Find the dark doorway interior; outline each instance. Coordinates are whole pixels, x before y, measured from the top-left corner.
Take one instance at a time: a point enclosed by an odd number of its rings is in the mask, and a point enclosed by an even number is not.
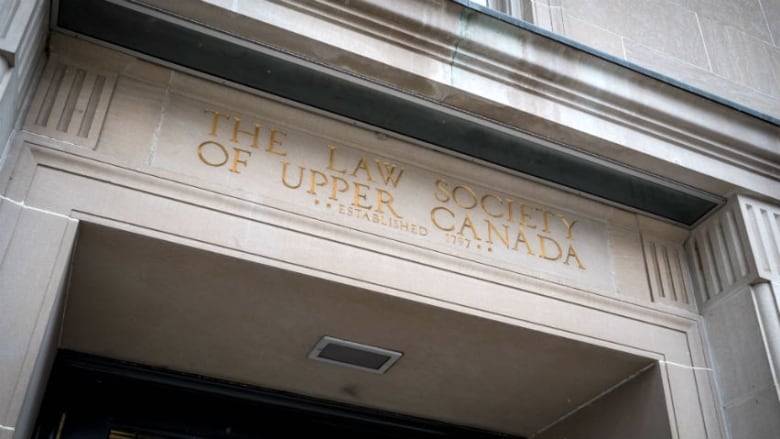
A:
[[[492,438],[509,436],[464,427],[284,393],[213,380],[203,377],[147,367],[69,351],[59,351],[36,427],[35,438],[58,439],[76,438],[125,439],[212,438],[284,438],[316,435],[335,435],[342,438]]]

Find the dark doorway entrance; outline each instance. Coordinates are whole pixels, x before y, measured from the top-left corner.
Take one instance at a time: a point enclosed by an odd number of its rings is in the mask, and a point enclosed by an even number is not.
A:
[[[505,435],[291,394],[252,387],[97,357],[69,351],[59,351],[39,417],[35,438],[58,439],[78,438],[87,439],[250,438],[277,438],[306,437],[312,435],[334,435],[341,438],[485,438],[510,437]]]

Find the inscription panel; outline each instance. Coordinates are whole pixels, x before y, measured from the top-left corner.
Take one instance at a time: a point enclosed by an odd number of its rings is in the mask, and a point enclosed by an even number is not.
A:
[[[608,251],[606,224],[522,195],[524,180],[518,179],[517,192],[502,191],[483,186],[460,175],[451,175],[444,169],[427,169],[413,163],[413,157],[402,160],[377,153],[376,145],[355,145],[350,140],[350,130],[360,130],[345,125],[342,139],[333,139],[312,135],[312,127],[299,127],[260,116],[241,113],[174,94],[170,98],[161,127],[152,166],[197,178],[226,188],[229,192],[259,203],[282,208],[354,229],[520,273],[603,292],[614,292],[611,260]],[[464,169],[478,165],[463,163]]]

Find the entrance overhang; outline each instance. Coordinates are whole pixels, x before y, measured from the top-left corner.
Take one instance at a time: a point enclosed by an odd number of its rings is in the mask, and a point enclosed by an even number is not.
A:
[[[542,180],[581,194],[687,226],[692,226],[724,202],[724,198],[617,161],[593,154],[583,149],[540,138],[523,131],[521,127],[502,124],[417,95],[413,95],[369,78],[346,73],[259,42],[237,37],[196,22],[137,2],[124,0],[59,0],[53,21],[56,28],[160,61],[166,62],[347,118],[353,121],[405,136],[435,147]]]
[[[654,360],[646,357],[364,289],[87,222],[82,222],[72,264],[59,348],[190,374],[188,387],[198,385],[191,376],[200,376],[387,412],[519,436],[545,437],[544,431],[575,413],[587,422],[636,422],[644,437],[666,437],[670,432],[662,382]],[[312,360],[307,355],[323,334],[402,352],[404,356],[383,375]],[[594,414],[582,409],[593,406]]]

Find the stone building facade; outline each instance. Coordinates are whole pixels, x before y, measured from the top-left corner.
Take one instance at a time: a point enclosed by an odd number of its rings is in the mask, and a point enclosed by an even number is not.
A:
[[[570,1],[186,0],[6,0],[0,4],[0,313],[0,438],[185,436],[256,437],[261,426],[291,431],[308,424],[349,437],[359,431],[378,437],[453,436],[555,438],[771,438],[780,435],[780,192],[780,8],[768,1]],[[160,416],[162,400],[183,409]],[[123,405],[129,394],[148,401],[140,406]],[[254,422],[258,407],[276,415]]]

